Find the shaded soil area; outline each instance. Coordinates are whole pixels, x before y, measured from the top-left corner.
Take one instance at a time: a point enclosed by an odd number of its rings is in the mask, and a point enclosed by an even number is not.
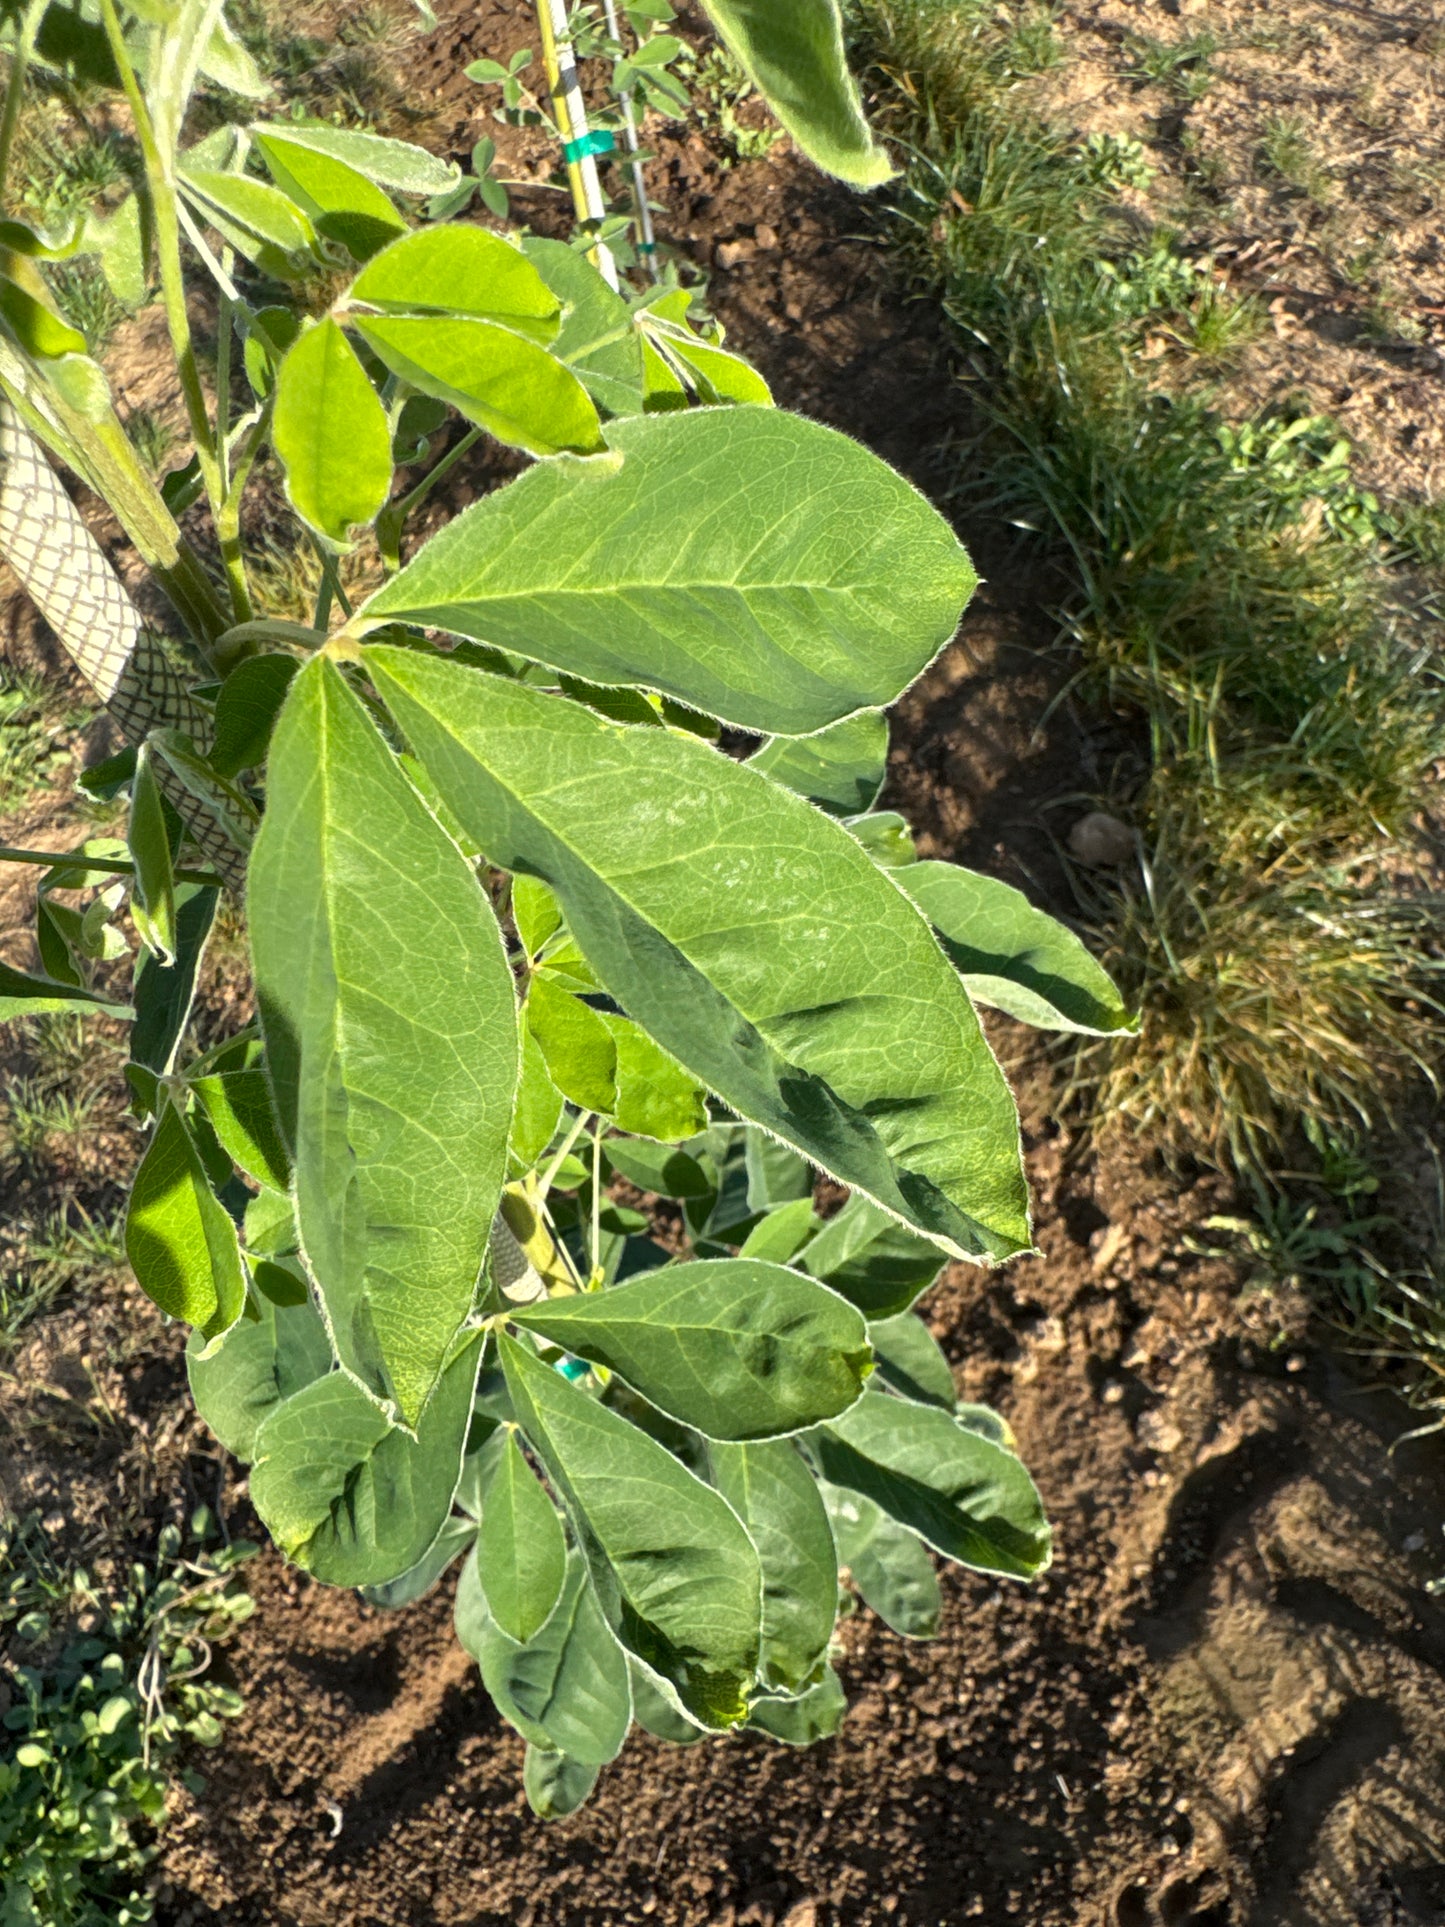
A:
[[[198,1795],[179,1793],[159,1872],[160,1927],[542,1927],[657,1921],[687,1927],[836,1927],[1017,1921],[1032,1927],[1394,1927],[1445,1920],[1445,1614],[1429,1588],[1445,1572],[1440,1465],[1425,1442],[1387,1453],[1402,1416],[1306,1339],[1303,1307],[1249,1295],[1209,1223],[1234,1202],[1216,1177],[1170,1174],[1140,1149],[1098,1153],[1063,1134],[1048,1112],[1053,1070],[1021,1033],[1000,1023],[995,1036],[1022,1093],[1040,1253],[997,1274],[955,1267],[926,1304],[964,1396],[997,1404],[1012,1424],[1058,1528],[1057,1564],[1032,1590],[948,1570],[944,1635],[926,1646],[898,1640],[864,1610],[843,1624],[840,1669],[854,1707],[840,1738],[801,1755],[751,1736],[680,1752],[638,1736],[578,1817],[545,1828],[525,1809],[519,1740],[501,1725],[450,1629],[450,1583],[399,1617],[313,1586],[267,1551],[247,1572],[261,1608],[224,1659],[248,1700]],[[939,498],[950,483],[948,444],[970,426],[934,306],[907,299],[857,204],[775,148],[767,159],[724,168],[715,137],[659,133],[655,188],[673,241],[713,271],[712,304],[785,402],[858,435]],[[958,639],[899,708],[888,798],[912,816],[924,851],[987,867],[1064,915],[1072,907],[1055,848],[1130,738],[1127,726],[1071,707],[1047,612],[1062,588],[1007,531],[965,528],[986,580]],[[245,1488],[189,1409],[179,1342],[129,1284],[65,1305],[34,1324],[0,1380],[4,1503],[50,1515],[88,1559],[150,1537],[161,1520],[205,1499],[246,1530]],[[460,66],[528,41],[526,10],[491,0],[445,11],[442,33],[408,53],[408,81],[431,115],[426,137],[462,153],[492,125]],[[551,165],[539,141],[505,138],[506,172],[535,178]],[[552,227],[557,197],[520,190],[518,216]],[[223,945],[208,995],[222,1009],[235,987]]]

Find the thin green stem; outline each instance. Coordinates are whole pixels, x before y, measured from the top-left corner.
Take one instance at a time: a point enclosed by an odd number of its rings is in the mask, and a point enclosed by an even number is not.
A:
[[[181,260],[177,189],[171,157],[163,155],[133,66],[113,0],[99,0],[103,24],[135,124],[149,188],[163,303],[198,460],[213,514],[220,512],[224,498],[211,421],[192,341]]]
[[[592,1264],[589,1283],[595,1287],[602,1273],[600,1241],[601,1189],[601,1127],[599,1123],[592,1136],[591,1254]]]
[[[353,606],[345,591],[334,558],[319,539],[312,535],[312,543],[321,565],[323,580],[322,591],[328,591],[325,614],[329,617],[330,601],[332,597],[338,601],[347,619],[353,614]],[[324,629],[325,623],[321,610],[321,600],[318,596],[318,612],[312,626]]]
[[[98,871],[120,875],[134,874],[134,864],[130,860],[89,856],[82,853],[50,852],[13,847],[0,846],[0,861],[33,865],[41,867]],[[174,872],[175,881],[221,887],[222,879],[208,871],[179,869]]]
[[[583,1111],[579,1113],[545,1173],[541,1176],[539,1184],[539,1196],[545,1200],[567,1156],[593,1116],[590,1112]]]

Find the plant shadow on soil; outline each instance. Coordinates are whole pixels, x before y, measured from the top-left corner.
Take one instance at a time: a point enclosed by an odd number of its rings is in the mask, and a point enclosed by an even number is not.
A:
[[[994,1033],[1020,1086],[1040,1254],[994,1274],[955,1267],[925,1307],[965,1397],[995,1402],[1009,1417],[1059,1530],[1056,1568],[1031,1591],[948,1570],[943,1636],[931,1645],[899,1641],[864,1611],[844,1623],[842,1671],[853,1707],[841,1738],[801,1755],[753,1736],[681,1751],[636,1737],[579,1816],[544,1828],[522,1801],[519,1741],[502,1726],[450,1629],[450,1583],[395,1619],[312,1585],[267,1552],[247,1573],[259,1607],[229,1656],[248,1705],[162,1840],[160,1927],[543,1927],[655,1921],[692,1927],[845,1927],[1016,1920],[1030,1927],[1396,1927],[1445,1919],[1445,1619],[1423,1589],[1443,1569],[1439,1457],[1423,1443],[1386,1456],[1401,1415],[1363,1392],[1344,1364],[1303,1344],[1301,1307],[1240,1296],[1240,1273],[1191,1242],[1231,1198],[1212,1174],[1169,1175],[1143,1151],[1085,1152],[1047,1116],[1048,1073],[1019,1032]],[[776,150],[768,160],[722,171],[705,136],[662,133],[653,181],[674,241],[712,271],[715,309],[787,403],[859,436],[937,496],[949,483],[948,444],[971,425],[933,306],[904,298],[858,204]],[[1048,611],[1064,588],[1012,530],[964,528],[986,581],[961,635],[898,709],[888,795],[918,826],[922,851],[987,868],[1064,914],[1073,907],[1055,848],[1103,770],[1138,751],[1128,725],[1069,707]],[[76,1532],[98,1543],[122,1518],[143,1535],[168,1511],[227,1490],[234,1529],[245,1526],[244,1490],[186,1404],[179,1343],[128,1287],[112,1301],[53,1313],[32,1328],[0,1390],[9,1504],[68,1507]],[[412,49],[408,80],[462,155],[489,124],[461,66],[528,42],[527,9],[485,0]],[[105,1397],[107,1426],[60,1420],[60,1392],[88,1375]],[[505,173],[546,173],[545,145],[526,134],[503,137]],[[517,214],[545,228],[557,220],[556,196],[518,193]]]

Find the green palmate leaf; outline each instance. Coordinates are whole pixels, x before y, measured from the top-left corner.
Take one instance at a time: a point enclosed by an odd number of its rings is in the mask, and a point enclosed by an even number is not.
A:
[[[749,1208],[759,1211],[767,1211],[778,1205],[811,1197],[813,1185],[811,1172],[806,1161],[785,1145],[778,1144],[754,1127],[744,1131],[744,1159],[747,1178],[747,1195]]]
[[[703,340],[685,326],[666,326],[650,320],[645,322],[651,347],[680,365],[687,378],[698,388],[700,399],[713,405],[736,403],[771,406],[773,397],[766,381],[750,363],[720,346]]]
[[[1138,1027],[1106,974],[1071,930],[1029,903],[1022,893],[1001,882],[946,862],[930,861],[911,865],[898,881],[934,924],[946,950],[973,997],[1036,1027],[1090,1034],[1129,1032]]]
[[[837,1615],[838,1563],[827,1514],[815,1479],[792,1443],[781,1440],[758,1444],[711,1444],[707,1450],[712,1479],[742,1520],[757,1549],[763,1574],[763,1628],[760,1671],[763,1684],[774,1691],[801,1692],[813,1683],[825,1660]]]
[[[491,1616],[481,1582],[478,1548],[467,1558],[458,1586],[454,1619],[459,1640],[478,1662],[483,1682],[499,1711],[531,1744],[562,1749],[580,1761],[601,1766],[616,1757],[624,1741],[631,1715],[628,1662],[597,1602],[581,1553],[569,1553],[559,1599],[545,1625],[525,1644],[509,1638]]]
[[[924,1639],[937,1635],[942,1613],[942,1597],[932,1560],[920,1538],[888,1517],[873,1501],[856,1492],[825,1486],[823,1493],[842,1565],[846,1566],[861,1597],[892,1630],[905,1637]]]
[[[134,1014],[131,1007],[68,983],[26,973],[0,962],[0,1022],[63,1011],[72,1011],[128,1018]]]
[[[260,1184],[284,1192],[290,1183],[290,1161],[277,1124],[269,1080],[260,1067],[203,1076],[192,1080],[191,1087],[202,1106],[222,1146],[239,1167]]]
[[[284,467],[288,497],[301,518],[331,543],[345,547],[352,526],[371,522],[387,500],[392,478],[391,444],[385,409],[349,343],[336,322],[327,316],[300,336],[284,357],[277,378],[272,442]]]
[[[182,167],[181,182],[207,218],[214,210],[224,217],[228,234],[233,230],[263,242],[283,256],[303,258],[315,252],[315,231],[306,214],[279,188],[251,176],[200,168]]]
[[[763,744],[750,760],[753,768],[765,771],[773,780],[810,799],[831,814],[846,817],[872,809],[886,776],[889,733],[886,717],[879,710],[864,710],[808,738],[775,737]]]
[[[86,245],[95,247],[103,275],[111,291],[126,309],[135,310],[144,304],[149,290],[148,266],[139,199],[133,192],[108,217],[92,213],[86,218]]]
[[[686,1151],[665,1144],[608,1139],[604,1145],[608,1159],[622,1175],[646,1192],[677,1199],[703,1199],[715,1195],[716,1182],[698,1161]]]
[[[854,1195],[804,1249],[800,1262],[805,1270],[824,1281],[858,1307],[869,1320],[889,1317],[908,1309],[938,1275],[940,1268],[938,1247],[902,1229],[866,1198]]]
[[[875,142],[864,117],[857,89],[846,66],[842,21],[837,0],[789,0],[785,6],[774,0],[703,0],[716,29],[797,144],[820,168],[856,185],[870,188],[890,179],[893,171],[883,150]]]
[[[480,318],[437,316],[380,316],[356,321],[359,332],[393,373],[414,388],[449,404],[502,441],[542,457],[568,450],[585,453],[601,447],[601,430],[596,408],[577,376],[545,348],[502,325]]]
[[[808,734],[862,707],[892,702],[951,637],[977,578],[953,533],[933,508],[882,461],[834,430],[773,409],[743,407],[618,420],[604,431],[618,462],[540,464],[456,518],[365,606],[366,623],[398,618],[446,628],[594,682],[652,688],[741,727],[783,734]]]
[[[608,285],[598,270],[585,257],[561,241],[529,235],[523,242],[524,252],[564,307],[562,326],[551,346],[554,354],[574,370],[597,405],[613,416],[641,413],[644,400],[642,347],[632,313],[624,298]]]
[[[502,323],[513,332],[545,345],[555,340],[560,322],[560,302],[525,254],[489,230],[466,224],[447,224],[414,231],[376,256],[352,284],[351,300],[392,313],[429,311],[436,315],[474,317]]]
[[[135,1020],[130,1033],[131,1062],[160,1076],[170,1071],[176,1048],[190,1013],[198,970],[214,920],[220,893],[214,887],[184,883],[176,886],[176,959],[168,966],[147,949],[141,952],[135,974]]]
[[[297,675],[275,734],[268,766],[268,808],[250,865],[248,899],[256,989],[282,1131],[293,1160],[300,1237],[340,1361],[378,1397],[394,1400],[406,1424],[415,1424],[471,1304],[502,1184],[517,1069],[518,1031],[513,985],[495,918],[470,866],[421,802],[337,669],[317,657]]]
[[[819,1225],[810,1197],[790,1201],[769,1211],[749,1232],[739,1249],[739,1255],[785,1265],[802,1249]]]
[[[708,1125],[705,1091],[630,1020],[610,1013],[599,1013],[611,1036],[616,1052],[617,1101],[613,1115],[621,1130],[660,1141],[672,1141],[690,1137]]]
[[[363,262],[407,230],[404,221],[382,190],[346,162],[275,133],[258,134],[256,144],[278,188],[285,192],[309,215],[318,233],[341,244],[356,259]]]
[[[957,1255],[1006,1256],[1028,1245],[1027,1205],[1014,1104],[965,992],[918,912],[838,824],[749,768],[676,731],[618,727],[550,694],[412,651],[379,646],[364,651],[374,679],[444,798],[495,864],[543,877],[562,901],[571,933],[612,997],[674,1058],[733,1109]]]
[[[187,1369],[191,1392],[202,1418],[225,1448],[246,1463],[256,1457],[256,1440],[261,1424],[292,1395],[332,1370],[332,1353],[323,1323],[303,1292],[300,1302],[280,1307],[264,1292],[253,1302],[258,1316],[240,1319],[217,1349],[209,1352],[200,1334],[193,1334],[187,1348]]]
[[[287,121],[277,124],[257,124],[250,130],[258,137],[282,141],[340,161],[379,186],[407,194],[431,196],[447,192],[460,180],[460,168],[410,143],[317,122]]]
[[[580,1761],[565,1753],[528,1743],[524,1757],[523,1787],[530,1808],[541,1819],[565,1818],[579,1809],[590,1795],[599,1776],[600,1768]]]
[[[852,1306],[809,1278],[756,1260],[724,1260],[690,1263],[647,1274],[600,1294],[555,1300],[516,1313],[516,1322],[568,1350],[616,1372],[661,1411],[713,1439],[738,1441],[776,1437],[845,1410],[858,1397],[872,1364],[863,1318]]]
[[[880,1377],[908,1400],[939,1405],[951,1414],[958,1400],[949,1362],[921,1318],[910,1311],[885,1319],[869,1322],[869,1333]]]
[[[632,1661],[630,1668],[634,1718],[641,1729],[673,1745],[690,1745],[707,1737],[706,1731],[680,1713],[653,1684],[646,1669]]]
[[[757,1553],[737,1517],[719,1494],[688,1471],[662,1445],[584,1394],[512,1340],[502,1337],[499,1348],[519,1420],[572,1515],[603,1610],[621,1640],[700,1725],[722,1731],[743,1719],[759,1655],[761,1582]]]
[[[943,1410],[869,1391],[853,1409],[814,1435],[813,1443],[825,1478],[862,1494],[947,1556],[973,1568],[1028,1579],[1042,1571],[1050,1560],[1050,1533],[1036,1489],[1020,1460],[1004,1447],[961,1424]]]
[[[534,959],[552,937],[560,931],[563,922],[561,908],[554,894],[540,880],[520,874],[512,880],[511,907],[519,938],[529,959]]]
[[[754,1702],[746,1725],[786,1744],[802,1747],[836,1735],[846,1715],[847,1703],[841,1682],[830,1665],[818,1683],[797,1699],[760,1699]]]
[[[260,1517],[283,1554],[326,1584],[352,1587],[382,1585],[411,1570],[434,1543],[449,1514],[458,1482],[484,1334],[466,1334],[447,1362],[431,1402],[412,1434],[392,1425],[364,1389],[344,1372],[334,1371],[309,1383],[276,1408],[258,1428],[249,1491]]]
[[[478,1574],[492,1617],[505,1635],[524,1644],[540,1631],[560,1599],[568,1552],[563,1529],[555,1509],[513,1435],[509,1435],[486,1491],[477,1548]]]
[[[234,777],[244,770],[263,766],[273,727],[299,664],[289,655],[275,653],[252,657],[241,662],[222,686],[216,704],[215,736],[209,760],[221,776]]]
[[[540,1047],[529,1029],[523,1028],[520,1077],[509,1142],[510,1155],[523,1170],[529,1169],[539,1161],[556,1133],[564,1105],[563,1095],[553,1082]]]
[[[126,1254],[143,1290],[162,1311],[195,1327],[208,1343],[220,1338],[241,1315],[246,1289],[235,1224],[211,1191],[204,1166],[179,1111],[167,1097],[161,1105],[154,1133],[137,1172],[128,1206],[125,1231]]]
[[[138,755],[128,822],[128,844],[136,875],[131,910],[143,941],[164,966],[174,964],[177,942],[175,893],[170,841],[163,806],[148,749],[143,746]]]
[[[415,1603],[431,1591],[454,1562],[471,1548],[477,1538],[477,1526],[475,1520],[454,1514],[447,1519],[433,1544],[415,1565],[395,1579],[380,1585],[360,1588],[361,1594],[367,1603],[385,1610],[397,1610]]]
[[[531,982],[524,1010],[528,1031],[542,1053],[548,1075],[561,1093],[583,1109],[611,1113],[617,1102],[617,1048],[610,1030],[599,1015],[577,997],[538,976]]]

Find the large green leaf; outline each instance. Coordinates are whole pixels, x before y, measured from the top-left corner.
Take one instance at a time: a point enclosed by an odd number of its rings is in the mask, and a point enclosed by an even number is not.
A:
[[[845,817],[870,810],[877,799],[886,774],[889,734],[886,717],[878,710],[864,710],[812,736],[800,739],[780,737],[765,742],[750,759],[754,768],[765,771],[775,781],[809,798],[831,814]]]
[[[340,242],[357,260],[365,261],[380,248],[406,231],[404,221],[379,187],[342,160],[285,137],[279,131],[257,135],[257,147],[279,189],[284,190],[310,216],[319,234]]]
[[[471,224],[449,224],[425,228],[406,235],[373,259],[352,285],[351,300],[389,312],[423,312],[490,319],[543,344],[553,341],[559,329],[559,300],[523,253],[496,234]]]
[[[315,234],[308,216],[279,188],[252,176],[183,166],[180,177],[208,218],[214,210],[224,218],[228,239],[233,231],[249,235],[285,256],[303,257],[314,250]]]
[[[486,1689],[505,1718],[531,1743],[561,1749],[586,1764],[601,1765],[617,1756],[625,1738],[631,1714],[628,1661],[597,1602],[581,1553],[569,1554],[559,1598],[547,1622],[525,1643],[510,1638],[493,1619],[481,1581],[478,1548],[468,1557],[458,1584],[454,1619],[459,1640],[478,1662]]]
[[[297,339],[281,364],[276,385],[273,443],[284,468],[288,497],[301,518],[334,545],[345,546],[352,526],[371,522],[387,500],[392,476],[391,438],[385,411],[349,342],[334,320],[327,316]]]
[[[563,1584],[567,1553],[565,1535],[556,1511],[513,1435],[509,1434],[485,1493],[477,1547],[478,1573],[493,1619],[510,1638],[524,1644],[540,1631],[557,1603]]]
[[[798,1261],[808,1273],[823,1280],[860,1309],[869,1320],[889,1317],[908,1309],[938,1276],[941,1265],[937,1246],[901,1228],[864,1196],[854,1195],[804,1248]]]
[[[750,1259],[721,1259],[673,1266],[638,1277],[602,1293],[552,1300],[515,1313],[516,1323],[621,1376],[661,1411],[713,1439],[745,1442],[794,1432],[845,1410],[859,1395],[873,1360],[863,1319],[853,1307],[817,1283],[785,1268]]]
[[[359,131],[338,128],[326,123],[291,120],[276,124],[255,124],[251,130],[257,137],[273,137],[337,159],[380,186],[408,194],[431,196],[441,194],[456,186],[461,174],[455,163],[442,160],[414,144]]]
[[[268,763],[268,807],[251,862],[248,901],[257,994],[282,1130],[292,1154],[300,1240],[342,1364],[413,1425],[423,1409],[454,1335],[469,1313],[501,1187],[517,1071],[518,1031],[512,978],[491,906],[469,865],[423,805],[337,669],[316,657],[296,676],[276,730]]]
[[[290,1163],[277,1126],[269,1081],[263,1069],[258,1067],[202,1076],[190,1083],[223,1147],[240,1168],[262,1185],[284,1191],[290,1182]]]
[[[135,1019],[130,1032],[131,1062],[160,1074],[169,1071],[191,1008],[198,969],[214,919],[220,892],[212,886],[184,883],[175,888],[177,949],[175,962],[166,966],[150,950],[142,949],[135,973]]]
[[[613,1116],[622,1131],[664,1142],[688,1138],[706,1127],[708,1121],[704,1090],[653,1042],[646,1032],[628,1019],[606,1012],[599,1014],[613,1041],[616,1053],[617,1098]]]
[[[565,1818],[577,1810],[590,1796],[601,1770],[564,1752],[528,1743],[524,1756],[523,1787],[529,1806],[538,1817],[545,1819]]]
[[[893,171],[884,152],[873,139],[845,59],[842,18],[835,0],[702,0],[719,33],[802,151],[823,170],[858,186],[873,187],[889,179]]]
[[[758,1663],[761,1622],[761,1580],[757,1553],[740,1521],[719,1494],[688,1471],[663,1446],[583,1393],[517,1343],[503,1336],[500,1351],[518,1418],[571,1511],[604,1610],[625,1646],[675,1692],[681,1709],[709,1728],[722,1731],[743,1719]]]
[[[296,1392],[329,1372],[334,1361],[323,1323],[308,1300],[281,1307],[259,1292],[254,1303],[258,1316],[240,1320],[210,1356],[199,1334],[193,1334],[187,1348],[187,1371],[192,1395],[202,1418],[227,1450],[247,1463],[255,1457],[258,1430],[273,1411]]]
[[[999,881],[942,861],[926,861],[909,865],[896,880],[937,928],[945,950],[973,997],[1035,1027],[1091,1034],[1114,1034],[1138,1028],[1110,979],[1073,931],[1029,903],[1021,892]]]
[[[575,995],[539,977],[531,982],[524,1010],[528,1032],[541,1051],[549,1077],[562,1094],[583,1109],[611,1113],[617,1101],[617,1049],[611,1033],[601,1016]]]
[[[957,1404],[957,1394],[949,1361],[923,1320],[911,1311],[869,1323],[869,1337],[874,1347],[879,1376],[903,1396],[918,1402],[936,1404],[952,1414]]]
[[[567,450],[586,453],[602,446],[597,409],[576,374],[539,344],[493,321],[471,317],[400,315],[357,319],[357,329],[387,367],[413,388],[449,404],[498,439],[541,457]]]
[[[366,1391],[344,1372],[334,1371],[305,1385],[265,1418],[257,1433],[249,1490],[258,1513],[282,1553],[326,1584],[351,1587],[381,1585],[411,1570],[434,1543],[447,1520],[458,1483],[484,1334],[468,1334],[448,1361],[414,1436],[391,1423]]]
[[[763,1573],[763,1626],[761,1676],[764,1685],[776,1691],[802,1692],[814,1681],[827,1654],[838,1607],[838,1562],[828,1518],[817,1483],[796,1448],[786,1440],[762,1443],[709,1445],[708,1456],[712,1479],[742,1520],[757,1549]]]
[[[858,1492],[827,1486],[823,1493],[836,1541],[839,1561],[846,1566],[861,1597],[893,1631],[910,1638],[932,1638],[937,1634],[942,1614],[942,1596],[930,1554],[919,1537],[887,1516],[875,1503]]]
[[[599,684],[647,686],[745,729],[805,735],[857,710],[892,702],[951,637],[977,577],[952,531],[925,499],[877,457],[831,428],[769,408],[746,406],[616,420],[603,431],[616,461],[545,463],[487,497],[453,521],[364,606],[363,624],[400,617],[472,637]]]
[[[177,1106],[167,1097],[162,1100],[154,1134],[137,1171],[129,1201],[125,1229],[126,1254],[143,1290],[162,1311],[195,1327],[209,1343],[221,1338],[241,1314],[246,1288],[235,1223],[213,1194],[199,1154]]]
[[[0,1022],[64,1011],[73,1011],[127,1018],[133,1014],[131,1007],[100,994],[47,977],[31,975],[0,961]]]
[[[552,345],[553,353],[573,368],[598,406],[615,416],[641,413],[644,401],[642,349],[632,311],[622,296],[610,287],[592,262],[562,241],[529,235],[523,242],[525,254],[565,306],[561,329]]]
[[[963,1425],[938,1407],[921,1405],[880,1392],[867,1392],[856,1406],[813,1436],[823,1475],[832,1483],[861,1493],[945,1555],[973,1568],[1027,1579],[1035,1576],[1049,1564],[1051,1535],[1037,1491],[1021,1461],[1007,1448]]]
[[[548,693],[414,651],[377,645],[364,652],[375,681],[447,803],[495,864],[543,877],[563,901],[569,928],[608,992],[674,1058],[734,1109],[958,1256],[1006,1256],[1028,1245],[1027,1201],[1013,1101],[964,990],[919,913],[842,828],[789,792],[696,739],[669,730],[619,727]]]
[[[847,1713],[847,1700],[838,1676],[830,1664],[819,1682],[799,1698],[761,1698],[754,1702],[747,1725],[785,1744],[802,1747],[836,1735]]]

